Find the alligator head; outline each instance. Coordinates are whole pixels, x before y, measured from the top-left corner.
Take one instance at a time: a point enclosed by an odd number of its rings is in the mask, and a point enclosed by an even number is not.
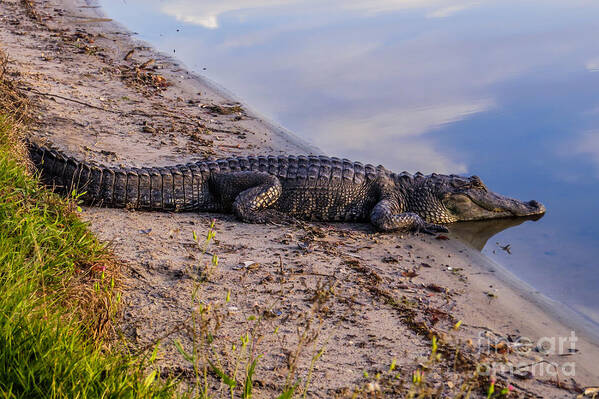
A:
[[[453,221],[469,221],[538,215],[543,215],[546,210],[543,204],[533,200],[525,202],[495,193],[488,189],[478,176],[464,177],[455,175],[445,176],[437,175],[436,190],[437,196],[444,208],[447,215]]]

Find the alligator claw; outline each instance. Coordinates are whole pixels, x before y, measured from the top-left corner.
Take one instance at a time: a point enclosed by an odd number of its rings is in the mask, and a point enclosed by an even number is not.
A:
[[[423,227],[419,229],[419,231],[425,233],[425,234],[434,235],[438,233],[445,233],[449,232],[448,228],[446,226],[430,223],[425,222]]]
[[[437,233],[448,233],[449,231],[449,230],[446,226],[442,225],[434,225],[435,227],[433,231],[435,231]]]

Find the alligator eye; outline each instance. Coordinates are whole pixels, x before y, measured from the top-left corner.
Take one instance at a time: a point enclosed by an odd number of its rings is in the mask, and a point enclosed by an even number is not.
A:
[[[474,175],[470,177],[470,180],[473,185],[481,185],[483,184],[482,181],[479,176]]]
[[[471,176],[470,180],[470,184],[472,188],[477,188],[487,191],[487,189],[483,182],[482,181],[479,176],[473,175],[475,176]]]
[[[466,186],[468,183],[468,181],[463,179],[453,179],[451,182],[452,186],[458,188]]]

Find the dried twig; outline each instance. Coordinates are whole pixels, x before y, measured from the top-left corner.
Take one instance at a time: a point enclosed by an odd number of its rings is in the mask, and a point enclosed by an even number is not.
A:
[[[101,107],[79,100],[63,96],[57,94],[42,92],[38,90],[28,87],[20,87],[23,89],[34,93],[40,95],[50,97],[59,98],[64,100],[69,101],[92,108],[100,110],[107,112],[118,114],[124,114],[120,111],[117,111]]]
[[[155,59],[149,59],[149,60],[145,62],[138,67],[139,69],[143,69],[147,68],[147,67],[155,62]]]
[[[131,59],[130,58],[133,54],[135,50],[136,49],[131,49],[131,51],[130,49],[124,57],[123,60],[127,61],[127,60]]]

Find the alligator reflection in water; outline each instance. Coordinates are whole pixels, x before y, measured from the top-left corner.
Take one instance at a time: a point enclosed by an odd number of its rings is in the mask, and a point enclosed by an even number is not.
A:
[[[534,215],[534,216],[488,220],[483,221],[461,222],[450,225],[450,231],[457,236],[457,238],[473,247],[479,251],[482,251],[489,239],[502,231],[511,227],[517,226],[527,221],[536,221],[542,218],[545,215]]]

